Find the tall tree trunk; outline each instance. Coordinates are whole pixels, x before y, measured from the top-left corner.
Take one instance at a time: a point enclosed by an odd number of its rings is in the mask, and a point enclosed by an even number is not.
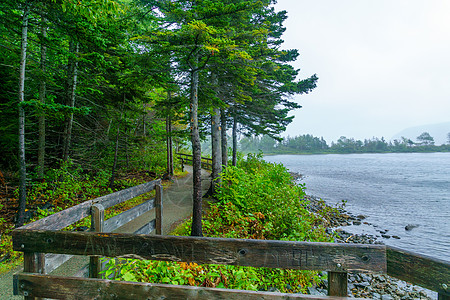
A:
[[[166,129],[167,137],[166,141],[167,153],[167,172],[169,176],[173,176],[174,175],[173,162],[173,154],[172,135],[172,128],[170,112],[166,117]]]
[[[173,147],[172,130],[172,120],[170,114],[169,117],[169,142],[170,160],[170,168],[169,173],[172,177],[174,174],[174,168],[173,151]]]
[[[214,108],[211,117],[211,129],[212,151],[212,190],[213,196],[217,190],[217,189],[220,184],[220,180],[219,175],[221,172],[222,160],[220,142],[221,135],[220,120],[220,108]]]
[[[170,151],[169,130],[169,117],[170,116],[166,115],[166,136],[166,161],[167,159],[166,167],[166,171],[169,176],[171,176],[170,171]]]
[[[227,124],[226,113],[225,109],[221,109],[220,111],[221,125],[221,147],[222,161],[222,165],[223,167],[227,167],[228,162],[228,158],[227,147],[228,147],[227,142]]]
[[[39,138],[38,145],[38,178],[41,179],[44,177],[45,159],[46,136],[45,117],[45,111],[43,110],[39,112],[38,125]],[[47,35],[46,26],[46,19],[42,16],[41,25],[41,32],[43,40],[41,43],[41,59],[40,63],[41,67],[41,74],[39,92],[39,100],[42,105],[46,104],[45,103],[46,91],[46,78],[45,80],[46,72],[46,59],[47,51],[45,41]]]
[[[19,166],[20,164],[19,173],[19,201],[17,227],[23,226],[25,219],[26,197],[26,178],[27,176],[26,171],[25,148],[25,112],[23,106],[19,105]],[[21,49],[20,64],[19,68],[20,72],[19,79],[19,88],[18,92],[19,96],[19,104],[23,103],[25,96],[25,78],[27,49],[28,27],[28,23],[30,8],[28,3],[26,1],[22,19],[22,32]]]
[[[76,92],[78,69],[78,62],[77,55],[79,51],[79,43],[71,41],[69,47],[69,51],[71,54],[69,61],[69,72],[68,79],[69,79],[67,95],[67,105],[71,107],[75,107]],[[66,121],[64,134],[63,141],[63,161],[67,161],[69,157],[69,153],[71,144],[73,123],[73,114],[72,112]]]
[[[114,184],[116,171],[118,158],[119,143],[120,133],[120,124],[118,124],[117,132],[116,135],[115,148],[114,159],[113,163],[112,172],[110,180],[109,187],[110,188],[112,189]]]
[[[173,162],[172,141],[172,133],[171,126],[172,128],[171,119],[171,108],[169,107],[167,112],[166,121],[166,132],[167,136],[166,138],[167,158],[167,172],[170,177],[173,176]],[[168,95],[168,99],[170,103],[171,100],[171,93],[169,90]]]
[[[199,70],[197,69],[198,61],[198,57],[197,55],[194,68],[191,72],[191,92],[190,97],[191,121],[191,137],[193,157],[193,216],[191,232],[191,236],[202,236],[202,200],[201,177],[201,147],[198,124],[198,94],[199,74]]]
[[[128,138],[127,136],[125,140],[125,144],[126,160],[126,166],[128,170],[129,168],[129,158],[128,143]]]
[[[235,166],[237,165],[237,121],[236,114],[234,114],[233,117],[232,137],[232,165]]]
[[[118,156],[119,149],[120,129],[120,124],[122,120],[123,116],[123,105],[124,107],[126,100],[126,96],[124,92],[123,97],[123,103],[122,110],[120,115],[120,119],[118,121],[117,128],[115,145],[115,149],[113,165],[112,170],[109,187],[112,189],[114,184],[117,166]]]
[[[143,116],[142,120],[143,128],[143,135],[145,138],[146,134],[146,121],[145,119],[146,115],[145,104],[143,104]]]

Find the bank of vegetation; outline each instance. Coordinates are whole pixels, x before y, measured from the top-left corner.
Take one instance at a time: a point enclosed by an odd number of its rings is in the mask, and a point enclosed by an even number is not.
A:
[[[250,155],[244,160],[239,160],[236,166],[228,166],[221,175],[222,183],[215,195],[215,199],[204,213],[203,220],[203,235],[210,237],[301,241],[330,242],[334,239],[326,233],[326,227],[339,211],[323,204],[315,213],[309,211],[303,185],[296,184],[291,175],[283,165],[263,161],[260,155]],[[194,263],[174,262],[164,262],[145,260],[129,260],[125,263],[114,260],[110,260],[102,276],[121,280],[212,287],[289,292],[306,292],[307,288],[321,283],[322,279],[318,273],[313,271],[305,271],[218,265],[198,265]],[[178,226],[172,234],[179,235],[190,235],[192,218]]]
[[[239,150],[243,152],[254,152],[261,151],[267,154],[325,154],[338,153],[342,154],[353,153],[402,153],[425,152],[450,152],[450,132],[448,138],[448,144],[435,145],[433,137],[429,133],[425,132],[416,138],[416,143],[408,138],[404,137],[390,141],[386,141],[383,137],[379,138],[374,137],[370,139],[359,140],[342,136],[335,142],[333,142],[329,145],[324,139],[308,134],[280,139],[275,139],[269,136],[254,136],[242,138],[239,142]]]

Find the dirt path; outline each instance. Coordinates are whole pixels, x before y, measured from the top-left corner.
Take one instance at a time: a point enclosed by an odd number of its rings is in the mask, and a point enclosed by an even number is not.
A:
[[[192,214],[192,166],[184,166],[188,173],[186,177],[174,179],[173,185],[163,191],[163,234],[168,234],[172,226],[179,221],[188,217]],[[17,296],[13,296],[12,285],[13,287],[13,274],[20,272],[23,268],[18,268],[1,275],[0,276],[0,300],[17,299],[23,299],[23,297]],[[87,264],[88,258],[79,256],[72,259],[51,273],[55,275],[72,276],[82,267]],[[120,228],[114,232],[133,232],[149,221],[154,218],[154,211],[150,211]],[[203,195],[207,192],[211,180],[209,172],[202,170],[202,185]]]

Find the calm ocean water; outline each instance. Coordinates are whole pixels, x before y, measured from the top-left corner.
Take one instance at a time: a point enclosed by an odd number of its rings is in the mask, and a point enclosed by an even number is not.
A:
[[[307,193],[321,198],[331,204],[335,204],[343,200],[347,201],[346,209],[351,213],[357,215],[362,214],[368,217],[366,221],[378,227],[365,225],[345,227],[347,231],[354,233],[366,233],[379,236],[384,243],[445,260],[450,261],[450,153],[409,153],[401,154],[298,155],[288,155],[266,156],[265,161],[281,163],[291,170],[306,176],[301,182],[306,183]],[[382,238],[378,230],[389,230],[387,234],[399,236],[400,240]],[[417,227],[407,232],[404,227],[409,224],[417,225]]]

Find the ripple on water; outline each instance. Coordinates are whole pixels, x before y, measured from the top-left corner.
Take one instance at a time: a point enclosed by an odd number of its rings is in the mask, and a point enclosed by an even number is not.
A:
[[[316,195],[333,204],[346,200],[348,210],[354,214],[362,214],[368,216],[367,221],[389,231],[390,235],[398,235],[401,239],[382,239],[388,244],[449,261],[450,244],[450,153],[409,153],[407,154],[386,154],[312,155],[303,156],[295,155],[284,155],[264,157],[268,161],[282,163],[292,171],[306,175],[303,181],[306,185],[308,194]],[[407,224],[415,224],[420,225],[409,232],[404,229]],[[361,226],[351,226],[355,230],[365,230]]]

